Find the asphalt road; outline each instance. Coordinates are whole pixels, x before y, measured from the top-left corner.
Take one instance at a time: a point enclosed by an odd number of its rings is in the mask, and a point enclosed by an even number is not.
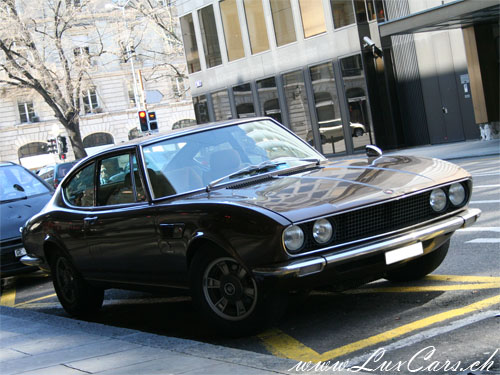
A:
[[[226,339],[218,336],[200,320],[194,311],[189,297],[178,293],[160,296],[142,293],[112,290],[107,292],[103,311],[95,321],[105,324],[126,327],[163,335],[186,338],[304,361],[330,361],[330,366],[343,364],[349,367],[357,365],[359,369],[381,373],[481,374],[486,369],[500,373],[499,331],[500,316],[500,160],[497,156],[453,161],[471,172],[474,178],[474,190],[470,206],[482,209],[483,213],[477,224],[469,229],[458,231],[453,237],[448,255],[443,263],[429,278],[409,284],[395,284],[381,280],[352,291],[341,293],[314,290],[307,299],[293,302],[284,317],[270,329],[256,336],[238,339]],[[0,304],[64,316],[66,315],[56,299],[49,276],[39,273],[11,278],[2,291]]]

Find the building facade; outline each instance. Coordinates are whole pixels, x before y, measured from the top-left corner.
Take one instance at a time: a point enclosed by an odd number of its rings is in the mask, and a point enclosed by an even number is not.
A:
[[[168,63],[173,65],[181,74],[187,72],[182,47],[179,52],[169,50],[169,42],[149,31],[142,32],[147,36],[147,43],[135,44],[133,54],[129,49],[124,57],[119,55],[123,35],[128,21],[128,26],[145,24],[145,20],[139,19],[129,8],[107,7],[104,1],[100,5],[101,13],[90,15],[95,19],[106,38],[102,39],[104,49],[115,52],[102,56],[98,59],[90,58],[86,77],[91,84],[81,92],[80,99],[83,105],[80,114],[80,129],[84,146],[89,155],[105,147],[126,141],[140,134],[139,127],[138,110],[155,111],[160,132],[167,132],[179,123],[191,122],[195,119],[188,82],[181,77],[173,75],[171,70],[151,58],[151,50],[158,54],[169,55]],[[48,139],[67,135],[66,130],[55,117],[52,109],[48,106],[40,95],[33,90],[21,89],[0,83],[0,109],[3,115],[0,119],[0,160],[19,163],[31,169],[37,169],[44,165],[60,162],[58,155],[48,153]],[[92,53],[93,45],[86,42],[92,39],[83,26],[81,31],[74,32],[74,56]],[[65,160],[74,160],[74,155],[68,140],[69,151]],[[83,7],[81,16],[83,21],[88,15]],[[172,27],[178,27],[177,20]]]
[[[475,0],[444,1],[433,0],[197,0],[179,4],[179,12],[195,112],[198,123],[250,116],[270,116],[281,122],[326,155],[350,154],[363,150],[366,144],[375,143],[386,149],[424,144],[476,139],[480,137],[480,124],[476,121],[472,96],[466,97],[463,82],[471,82],[468,72],[468,52],[460,23],[424,32],[420,29],[391,32],[388,25],[410,15],[459,2],[469,5]],[[428,93],[435,93],[436,80],[441,86],[441,104]],[[453,96],[454,100],[444,104],[445,99]],[[493,6],[486,2],[485,8]],[[434,111],[439,108],[439,117]],[[494,122],[494,116],[487,121]]]

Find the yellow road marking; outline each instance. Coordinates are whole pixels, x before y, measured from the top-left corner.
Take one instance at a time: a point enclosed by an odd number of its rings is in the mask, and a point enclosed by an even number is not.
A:
[[[473,276],[451,275],[429,275],[424,279],[427,280],[450,281],[455,282],[471,282],[476,283],[480,282],[495,283],[500,283],[500,277],[484,276]]]
[[[500,294],[480,301],[461,308],[456,309],[437,314],[399,327],[382,333],[332,350],[324,353],[320,354],[279,330],[269,331],[258,336],[264,343],[267,349],[276,356],[292,359],[298,361],[309,361],[316,362],[329,360],[352,353],[357,351],[401,336],[414,331],[419,330],[428,326],[489,307],[500,303]]]
[[[6,306],[13,307],[15,303],[16,292],[16,288],[12,288],[5,290],[2,294],[0,300],[0,305]]]
[[[469,284],[447,285],[425,286],[394,287],[367,288],[363,288],[342,292],[345,294],[353,294],[376,293],[394,293],[417,292],[445,291],[469,290],[490,289],[500,288],[500,282],[498,283],[487,283]]]
[[[14,307],[18,307],[29,304],[35,302],[50,298],[54,297],[56,296],[55,292],[54,294],[52,294],[41,297],[27,301],[14,305]]]

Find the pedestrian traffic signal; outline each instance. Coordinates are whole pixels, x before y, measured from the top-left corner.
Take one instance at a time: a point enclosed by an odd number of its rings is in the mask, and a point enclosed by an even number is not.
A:
[[[158,125],[155,112],[148,112],[148,120],[149,130],[152,131],[158,131]]]
[[[148,125],[147,111],[139,111],[138,113],[140,125],[141,131],[145,132],[149,130]]]
[[[57,153],[57,146],[56,139],[52,138],[47,140],[48,145],[47,148],[48,153]]]
[[[67,141],[66,137],[64,136],[58,136],[57,139],[58,153],[60,154],[64,154],[68,152]]]

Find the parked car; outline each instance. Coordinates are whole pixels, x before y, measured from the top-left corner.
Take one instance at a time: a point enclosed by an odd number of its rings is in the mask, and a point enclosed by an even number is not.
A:
[[[269,117],[236,120],[179,130],[165,135],[145,137],[107,150],[82,161],[70,172],[46,209],[28,222],[22,232],[27,254],[22,261],[52,272],[55,289],[61,304],[68,313],[78,316],[95,313],[102,306],[104,289],[113,288],[157,290],[170,287],[190,289],[195,304],[214,327],[230,334],[245,334],[260,326],[261,321],[282,306],[289,290],[301,290],[327,285],[341,290],[381,278],[400,281],[422,278],[440,265],[448,250],[451,235],[457,230],[474,224],[481,210],[467,208],[473,187],[471,176],[458,166],[440,160],[407,156],[383,156],[376,147],[369,146],[367,159],[329,161],[290,131]],[[111,161],[129,164],[129,173],[111,182],[101,179],[102,166]]]
[[[44,179],[47,183],[55,188],[59,185],[63,178],[71,169],[76,163],[76,161],[71,162],[61,163],[58,164],[50,165],[41,168],[37,173],[37,175]]]
[[[328,142],[341,140],[344,138],[343,127],[341,119],[335,119],[335,120],[319,122],[319,130],[322,144],[328,143]],[[359,123],[352,123],[351,121],[350,125],[351,133],[353,137],[359,137],[363,136],[366,132],[366,128],[363,124]],[[313,139],[313,135],[312,131],[308,131],[306,138],[308,143],[312,145]]]
[[[0,270],[1,277],[12,276],[20,273],[37,270],[37,267],[27,266],[20,262],[20,258],[26,253],[22,243],[20,229],[31,216],[38,213],[51,198],[53,190],[44,181],[28,170],[21,166],[10,162],[0,162],[0,211],[1,215],[0,226],[0,247],[1,251]]]

